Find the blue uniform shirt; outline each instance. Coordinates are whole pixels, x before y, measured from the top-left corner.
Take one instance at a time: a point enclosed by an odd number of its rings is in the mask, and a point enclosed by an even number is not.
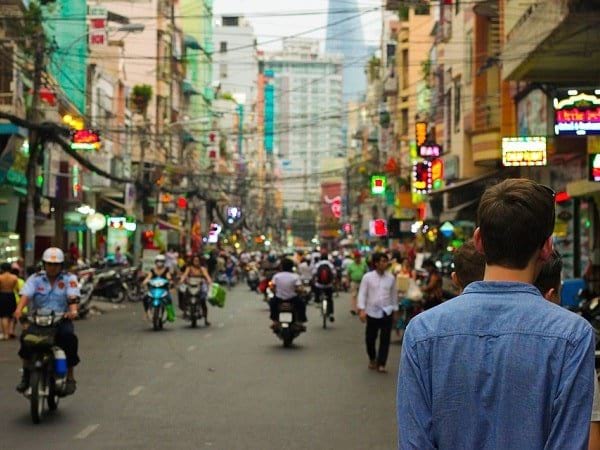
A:
[[[51,310],[57,313],[63,313],[68,311],[68,298],[73,297],[80,297],[80,292],[76,276],[65,272],[61,272],[55,281],[54,286],[51,285],[44,271],[29,277],[21,290],[20,294],[28,297],[30,310],[44,309]]]
[[[594,337],[592,328],[584,319],[544,299],[536,288],[528,284],[503,282],[475,282],[468,285],[463,294],[415,317],[407,328],[403,344],[398,382],[397,405],[400,449],[429,450],[587,450],[594,385]]]

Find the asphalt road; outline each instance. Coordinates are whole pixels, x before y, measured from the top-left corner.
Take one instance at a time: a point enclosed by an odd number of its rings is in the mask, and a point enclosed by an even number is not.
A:
[[[58,411],[46,416],[41,425],[32,425],[27,400],[13,390],[20,377],[16,342],[0,341],[0,415],[3,425],[0,435],[0,449],[262,449],[391,449],[396,447],[395,389],[400,346],[392,343],[387,374],[368,371],[364,344],[364,327],[348,311],[349,297],[343,293],[336,301],[336,322],[326,330],[321,329],[318,309],[309,306],[308,331],[297,338],[293,348],[285,349],[268,327],[267,309],[258,296],[240,286],[230,292],[224,309],[210,308],[211,327],[192,329],[181,318],[161,332],[153,332],[142,318],[141,305],[133,304],[77,323],[82,363],[77,369],[78,391],[74,396],[61,401]]]

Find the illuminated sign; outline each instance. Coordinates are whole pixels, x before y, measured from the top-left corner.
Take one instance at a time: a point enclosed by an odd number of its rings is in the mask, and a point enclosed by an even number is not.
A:
[[[383,175],[371,175],[371,194],[376,195],[382,195],[385,193],[387,182],[387,177]]]
[[[427,138],[427,123],[425,122],[416,122],[415,127],[415,133],[417,147],[422,145],[426,142]]]
[[[434,190],[439,189],[443,187],[444,167],[444,163],[442,159],[436,159],[431,162],[431,175],[432,187]]]
[[[545,166],[547,163],[547,146],[545,137],[506,137],[502,139],[502,162],[504,166]]]
[[[600,182],[600,153],[589,154],[589,181]]]
[[[85,129],[83,130],[76,130],[71,133],[71,148],[75,150],[95,150],[99,149],[101,145],[101,141],[99,132],[93,130]]]
[[[564,95],[558,95],[553,100],[553,105],[555,113],[555,135],[581,135],[600,134],[600,89],[584,92],[573,89],[569,89]]]
[[[412,186],[413,192],[421,194],[425,194],[431,191],[432,185],[432,162],[428,161],[424,161],[422,162],[418,162],[413,165],[413,181]]]
[[[385,237],[388,233],[387,224],[386,220],[382,219],[376,219],[369,222],[369,232],[370,236],[375,237]]]
[[[423,158],[436,158],[442,155],[442,147],[436,144],[429,144],[427,145],[423,145],[419,146],[419,156]]]

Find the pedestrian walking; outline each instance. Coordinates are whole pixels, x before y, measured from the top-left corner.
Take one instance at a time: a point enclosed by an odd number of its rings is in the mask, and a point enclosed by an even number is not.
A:
[[[369,368],[384,373],[386,372],[386,365],[389,349],[391,330],[393,324],[395,313],[398,309],[398,297],[395,279],[387,270],[389,261],[386,255],[382,253],[376,253],[371,256],[375,270],[364,275],[360,284],[358,299],[358,308],[360,320],[366,324],[365,339],[367,352],[369,357]],[[379,334],[379,350],[376,352],[376,342]]]
[[[491,187],[483,194],[478,209],[478,226],[474,235],[475,248],[485,256],[484,280],[469,283],[461,295],[415,317],[406,330],[402,349],[397,395],[397,415],[399,430],[399,449],[476,449],[480,450],[587,449],[594,385],[594,337],[592,327],[583,319],[546,300],[532,284],[545,262],[553,256],[552,239],[555,216],[553,190],[527,179],[510,179]]]
[[[351,303],[351,314],[356,315],[357,313],[357,303],[358,293],[361,281],[368,270],[368,266],[366,262],[359,251],[354,251],[354,259],[347,267],[347,271],[350,281]]]

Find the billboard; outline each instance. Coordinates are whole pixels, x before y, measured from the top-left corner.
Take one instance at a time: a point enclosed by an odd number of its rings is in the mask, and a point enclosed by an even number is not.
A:
[[[338,238],[340,227],[341,227],[340,220],[342,213],[342,185],[341,181],[337,181],[333,182],[325,182],[321,183],[321,217],[320,234],[322,238]]]
[[[554,129],[555,135],[576,135],[580,136],[600,134],[600,89],[585,90],[570,89],[566,91],[559,91],[553,101],[553,105],[555,117],[555,124]]]

